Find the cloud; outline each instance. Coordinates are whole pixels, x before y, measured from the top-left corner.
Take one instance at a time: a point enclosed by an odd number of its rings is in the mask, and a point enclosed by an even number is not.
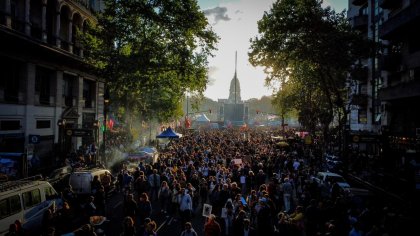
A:
[[[216,79],[215,77],[217,76],[216,74],[219,69],[217,68],[219,67],[214,66],[210,66],[208,70],[208,86],[210,86],[215,85]]]
[[[213,15],[214,17],[215,23],[216,23],[220,21],[229,21],[232,19],[225,13],[227,12],[227,8],[225,7],[217,7],[209,9],[203,11],[206,16],[210,16]]]

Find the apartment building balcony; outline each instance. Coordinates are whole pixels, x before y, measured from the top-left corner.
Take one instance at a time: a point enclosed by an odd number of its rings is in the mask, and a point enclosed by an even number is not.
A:
[[[379,67],[382,69],[380,70],[389,71],[397,71],[399,68],[401,64],[401,54],[399,53],[392,53],[390,54],[386,54],[381,57],[379,61]]]
[[[379,98],[383,101],[387,101],[401,99],[405,98],[418,97],[420,96],[420,80],[412,80],[412,81],[404,83],[400,83],[394,86],[389,86],[380,90],[379,91]]]
[[[359,93],[352,95],[352,97],[351,104],[360,106],[365,107],[367,106],[368,102],[368,98],[367,94]]]
[[[355,80],[363,82],[367,81],[368,75],[368,68],[365,66],[356,66],[351,72],[350,74],[352,79]]]
[[[366,31],[368,26],[368,15],[363,14],[361,15],[357,15],[352,18],[351,23],[352,27],[355,29],[363,31]]]
[[[383,9],[393,9],[397,8],[401,6],[402,2],[401,0],[379,0],[378,5],[379,3],[379,6]]]
[[[352,3],[353,5],[357,6],[361,6],[365,4],[367,4],[368,1],[366,0],[353,0]]]
[[[398,37],[402,33],[406,33],[410,32],[406,29],[411,26],[416,27],[416,23],[420,22],[420,1],[413,2],[407,7],[395,15],[388,18],[382,25],[379,30],[379,34],[380,38],[388,40],[394,37]],[[389,0],[390,1],[382,0],[382,2],[393,2],[401,4],[401,1]]]

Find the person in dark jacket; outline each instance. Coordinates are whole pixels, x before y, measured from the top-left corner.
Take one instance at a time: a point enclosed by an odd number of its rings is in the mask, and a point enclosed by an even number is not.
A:
[[[134,199],[134,198],[133,194],[129,194],[126,199],[124,203],[124,214],[127,218],[127,216],[134,220],[135,220],[137,208],[138,206],[137,202]]]
[[[124,219],[123,226],[123,231],[120,236],[134,236],[136,235],[136,231],[134,226],[134,222],[132,218],[130,216],[126,216]]]
[[[96,210],[96,214],[99,215],[105,215],[106,211],[105,212],[106,202],[106,195],[104,186],[100,186],[96,193],[95,192],[94,199],[94,203],[97,209]]]

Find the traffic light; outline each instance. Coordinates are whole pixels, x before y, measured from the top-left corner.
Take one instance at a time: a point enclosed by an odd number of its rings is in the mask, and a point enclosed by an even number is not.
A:
[[[210,108],[209,111],[210,115],[212,112],[212,110]]]

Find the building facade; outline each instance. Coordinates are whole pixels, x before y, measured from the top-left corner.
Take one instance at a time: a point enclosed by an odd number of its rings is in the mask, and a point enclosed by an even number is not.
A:
[[[353,28],[359,30],[367,37],[376,42],[375,57],[356,62],[349,81],[349,99],[351,106],[349,132],[365,131],[379,136],[384,160],[389,167],[402,166],[406,164],[405,158],[413,153],[420,153],[420,114],[417,110],[420,99],[420,38],[416,32],[417,27],[420,22],[420,1],[416,0],[349,0],[348,18]]]
[[[96,24],[95,12],[101,11],[103,6],[102,1],[84,0],[2,0],[0,6],[0,153],[27,153],[28,163],[29,168],[40,167],[44,168],[58,166],[63,162],[65,154],[76,149],[83,144],[95,143],[99,146],[100,134],[97,121],[103,119],[104,105],[104,81],[93,73],[91,67],[82,61],[87,52],[83,50],[78,38],[78,32],[84,30],[88,23]]]
[[[355,63],[349,76],[348,85],[348,94],[350,106],[348,132],[347,138],[349,143],[354,149],[376,155],[379,154],[380,146],[379,144],[380,140],[379,136],[381,128],[382,112],[380,108],[381,103],[378,97],[378,89],[382,86],[382,81],[380,77],[380,69],[378,66],[378,57],[360,59]],[[381,12],[375,1],[367,0],[350,0],[347,15],[350,23],[354,29],[359,31],[363,36],[378,43],[380,43],[377,33],[379,24],[378,16]]]
[[[382,121],[383,129],[389,140],[391,146],[402,151],[413,150],[420,152],[420,112],[416,111],[420,101],[420,36],[416,32],[420,22],[420,1],[410,0],[393,1],[385,0],[380,0],[379,5],[383,10],[382,18],[383,22],[378,32],[379,36],[383,43],[382,57],[379,63],[381,70],[384,83],[382,87],[379,91],[379,96],[382,102],[383,117]]]

